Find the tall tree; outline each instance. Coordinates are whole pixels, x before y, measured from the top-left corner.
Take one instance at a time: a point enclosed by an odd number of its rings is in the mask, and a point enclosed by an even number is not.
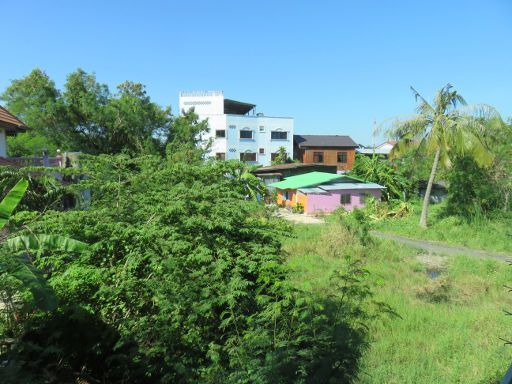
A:
[[[36,68],[29,73],[26,77],[12,81],[11,83],[0,96],[0,100],[2,100],[10,111],[24,122],[30,129],[28,132],[19,134],[17,136],[8,138],[9,144],[9,155],[14,156],[24,156],[40,154],[44,148],[52,150],[56,149],[58,143],[55,143],[54,136],[55,131],[49,128],[55,125],[54,117],[58,98],[61,96],[54,83],[45,72]]]
[[[480,165],[484,166],[492,164],[493,156],[481,139],[486,131],[486,121],[491,118],[500,118],[495,108],[485,105],[468,106],[463,97],[453,90],[452,85],[448,84],[438,91],[432,105],[412,87],[411,88],[418,104],[416,115],[407,119],[395,121],[392,126],[387,132],[389,137],[396,139],[397,143],[391,151],[391,157],[396,157],[413,147],[417,147],[434,156],[430,174],[425,194],[419,223],[421,227],[426,228],[429,202],[432,186],[439,166],[450,167],[452,155],[470,155]]]
[[[112,94],[107,85],[97,82],[95,75],[79,69],[69,75],[62,91],[56,90],[55,85],[43,71],[37,69],[22,79],[14,80],[1,96],[10,110],[24,120],[29,127],[33,128],[33,132],[45,138],[52,143],[53,147],[58,146],[65,150],[74,150],[93,154],[104,153],[114,154],[123,152],[131,154],[164,153],[166,138],[169,132],[171,120],[170,108],[162,108],[151,100],[142,84],[127,81],[117,87],[117,93]],[[20,148],[19,153],[27,152],[25,148]]]

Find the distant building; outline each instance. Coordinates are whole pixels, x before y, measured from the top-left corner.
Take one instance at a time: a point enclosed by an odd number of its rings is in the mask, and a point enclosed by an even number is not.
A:
[[[280,147],[284,147],[289,157],[292,157],[293,147],[294,119],[289,117],[273,117],[265,116],[261,113],[255,113],[256,105],[224,98],[223,91],[194,91],[192,92],[181,92],[179,96],[179,103],[180,111],[189,111],[192,107],[201,120],[208,119],[209,134],[205,139],[212,138],[213,140],[210,156],[222,160],[237,159],[248,163],[268,166],[276,157]]]
[[[335,165],[338,171],[343,171],[352,170],[355,158],[355,151],[358,146],[349,136],[333,135],[294,135],[294,158],[305,164],[316,164]]]
[[[26,127],[24,123],[12,114],[6,109],[0,106],[0,157],[7,157],[7,149],[6,136],[12,135],[16,135],[18,133],[26,131]]]
[[[335,165],[313,164],[291,163],[287,164],[280,164],[272,166],[266,166],[255,169],[252,173],[264,181],[268,186],[268,184],[280,181],[285,178],[311,172],[320,172],[336,174],[338,169]],[[271,190],[274,188],[268,188]]]
[[[373,198],[380,201],[382,192],[386,188],[378,184],[367,182],[357,178],[344,175],[320,172],[311,172],[309,173],[288,177],[281,181],[269,185],[277,190],[277,204],[287,207],[296,207],[300,204],[306,214],[323,213],[327,213],[332,212],[340,207],[348,211],[365,206],[367,198]]]
[[[387,141],[375,147],[366,147],[360,146],[356,149],[356,153],[363,155],[369,156],[373,156],[374,154],[378,156],[386,157],[387,158],[393,147],[396,143],[396,141]]]

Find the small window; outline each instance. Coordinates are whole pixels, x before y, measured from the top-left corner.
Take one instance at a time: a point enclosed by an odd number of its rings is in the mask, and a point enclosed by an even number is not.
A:
[[[236,125],[229,125],[229,128],[232,129],[236,129]]]
[[[259,154],[265,154],[265,149],[263,148],[259,148]]]
[[[323,152],[313,152],[313,162],[316,163],[323,163],[324,161],[323,156]]]
[[[288,136],[288,132],[276,131],[272,131],[271,134],[271,139],[274,140],[287,140]]]
[[[265,132],[265,127],[263,126],[259,126],[259,132]]]
[[[223,153],[216,153],[216,156],[215,156],[217,160],[225,160],[225,155],[227,154]]]
[[[347,163],[347,152],[338,152],[337,155],[337,162],[340,163]]]
[[[255,162],[256,160],[256,153],[251,153],[248,152],[244,153],[240,153],[240,161],[247,162]]]
[[[253,137],[253,131],[251,130],[240,130],[240,139],[252,139]]]
[[[278,158],[279,154],[278,152],[274,152],[276,153],[271,153],[271,161],[274,161]]]
[[[340,197],[340,203],[343,205],[347,205],[351,203],[351,195],[349,194],[342,194]]]
[[[216,138],[225,138],[226,136],[226,130],[222,129],[223,130],[216,130]]]
[[[290,200],[289,192],[286,190],[283,192],[283,196],[284,200]]]

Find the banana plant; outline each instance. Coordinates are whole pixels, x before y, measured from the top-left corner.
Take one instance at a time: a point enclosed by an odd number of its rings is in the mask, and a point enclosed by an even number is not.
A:
[[[2,245],[4,249],[17,256],[7,260],[0,260],[0,273],[5,272],[22,282],[32,293],[36,307],[42,310],[47,311],[55,309],[57,305],[57,301],[52,288],[44,277],[41,271],[36,268],[31,261],[30,254],[35,254],[40,256],[47,250],[57,250],[75,253],[80,253],[85,251],[89,247],[86,243],[73,239],[58,235],[40,234],[30,234],[17,236],[7,239]],[[21,179],[4,198],[0,203],[0,230],[4,228],[18,205],[22,199],[29,185],[27,179]]]

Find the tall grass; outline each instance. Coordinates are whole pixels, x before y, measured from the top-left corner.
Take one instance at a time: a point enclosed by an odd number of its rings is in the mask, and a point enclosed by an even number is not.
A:
[[[512,252],[512,216],[508,215],[497,215],[493,217],[478,216],[473,218],[469,221],[461,217],[444,215],[444,204],[432,205],[429,210],[429,227],[426,229],[421,229],[418,224],[420,211],[420,206],[416,204],[412,213],[402,218],[378,221],[373,224],[374,228],[378,230],[400,234],[408,237],[440,241],[472,248],[479,249],[503,252]]]
[[[478,259],[460,256],[445,259],[440,277],[434,280],[427,276],[428,267],[417,261],[418,251],[387,241],[377,241],[361,250],[335,222],[324,226],[295,225],[296,238],[285,239],[284,248],[288,255],[288,263],[293,272],[293,282],[303,288],[327,292],[333,288],[329,286],[329,275],[344,262],[330,250],[334,247],[346,247],[355,254],[364,255],[374,293],[374,299],[389,304],[398,316],[384,316],[372,323],[371,330],[373,341],[370,348],[363,357],[359,383],[496,383],[503,376],[512,360],[512,347],[506,346],[500,338],[512,338],[512,318],[505,315],[502,309],[512,309],[512,295],[502,285],[512,283],[512,267],[503,262]]]

